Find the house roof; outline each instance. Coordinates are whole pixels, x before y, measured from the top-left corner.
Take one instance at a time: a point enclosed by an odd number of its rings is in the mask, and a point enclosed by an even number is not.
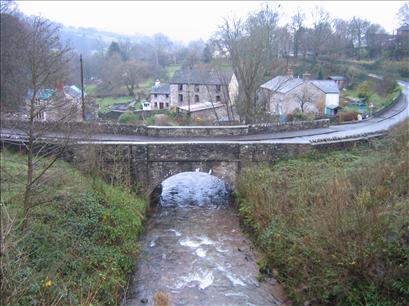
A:
[[[163,84],[155,85],[151,87],[151,94],[170,94],[170,85],[165,83]]]
[[[222,107],[224,106],[224,104],[220,102],[213,102],[215,103],[207,102],[203,102],[199,103],[190,104],[190,112],[196,112],[204,110]],[[189,106],[187,105],[183,105],[185,106],[178,106],[177,108],[186,112],[188,112],[189,110]]]
[[[109,109],[111,111],[126,111],[128,110],[130,105],[127,103],[121,103],[119,104],[115,104],[110,106]]]
[[[54,94],[55,90],[51,89],[41,89],[37,91],[36,98],[38,98],[42,100],[47,100]],[[31,89],[30,88],[27,92],[26,97],[27,99],[31,99],[33,94],[33,90]]]
[[[345,78],[346,77],[337,75],[333,75],[328,77],[332,80],[338,81],[336,80],[345,80]]]
[[[406,25],[403,25],[396,30],[400,31],[409,31],[409,24],[404,24]]]
[[[334,81],[330,80],[314,80],[310,82],[325,93],[338,93],[339,95],[339,90],[337,85]]]
[[[290,91],[304,82],[303,79],[295,78],[288,76],[278,76],[274,78],[261,85],[260,87],[276,92],[282,93],[284,94]]]
[[[227,85],[230,81],[233,75],[233,71],[228,68],[224,68],[220,70],[210,69],[192,69],[187,68],[181,69],[176,71],[173,76],[170,82],[172,84],[193,84],[216,85]]]
[[[81,96],[81,89],[74,85],[70,85],[72,86],[64,86],[64,93],[74,98],[75,99],[79,99]],[[85,92],[84,95],[85,97]]]

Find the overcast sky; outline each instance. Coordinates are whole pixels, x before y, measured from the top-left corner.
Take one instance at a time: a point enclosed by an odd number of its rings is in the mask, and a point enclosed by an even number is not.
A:
[[[150,35],[161,32],[174,40],[186,42],[201,39],[206,40],[212,36],[225,17],[233,16],[244,17],[249,12],[257,10],[265,1],[17,1],[21,11],[28,15],[39,15],[67,26],[84,27],[91,27],[102,30],[124,34],[138,34]],[[315,6],[320,6],[327,10],[333,18],[351,19],[354,15],[382,25],[391,34],[398,26],[396,14],[405,1],[276,1],[280,6],[283,16],[282,22],[288,22],[289,18],[298,7],[302,8],[308,17]]]

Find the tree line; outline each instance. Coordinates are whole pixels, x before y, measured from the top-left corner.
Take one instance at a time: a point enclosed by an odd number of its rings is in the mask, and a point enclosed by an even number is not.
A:
[[[186,45],[174,41],[160,33],[138,41],[122,40],[114,41],[107,47],[102,47],[92,53],[84,54],[85,78],[95,77],[103,81],[100,91],[100,95],[130,95],[140,99],[146,97],[149,93],[139,87],[143,81],[159,79],[167,82],[169,78],[166,68],[171,65],[178,65],[191,67],[201,65],[231,65],[239,81],[241,99],[251,101],[242,105],[242,112],[250,114],[254,105],[257,86],[267,79],[279,73],[285,72],[288,67],[301,64],[306,69],[313,69],[320,66],[320,61],[335,62],[345,59],[372,60],[381,58],[394,59],[402,59],[409,55],[409,46],[394,35],[388,34],[382,26],[354,16],[349,20],[332,18],[328,12],[317,6],[311,13],[299,9],[285,26],[278,26],[283,17],[280,7],[274,4],[265,4],[258,10],[241,19],[226,19],[212,38],[205,42],[201,40],[193,41]],[[15,110],[31,85],[26,72],[29,66],[26,60],[31,51],[27,47],[27,32],[31,27],[30,22],[33,18],[26,17],[15,8],[13,2],[3,1],[1,5],[1,106]],[[64,66],[66,83],[79,84],[79,52],[72,49],[65,54],[69,56]],[[409,24],[409,6],[406,2],[397,13],[397,17],[402,25]],[[55,34],[59,37],[58,26],[47,20],[49,25],[55,28]],[[55,42],[61,44],[60,36]],[[319,71],[318,76],[323,77],[323,72]],[[42,84],[49,87],[54,84]]]

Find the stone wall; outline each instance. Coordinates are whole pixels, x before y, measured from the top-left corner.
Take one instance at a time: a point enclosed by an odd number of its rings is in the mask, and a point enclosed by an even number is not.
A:
[[[87,122],[77,121],[61,123],[57,121],[35,121],[34,126],[35,130],[45,132],[70,132],[70,134],[81,133],[81,135],[93,134],[97,134],[104,133],[102,134],[145,135],[146,133],[146,126],[140,126],[116,123],[114,122]],[[2,128],[12,128],[27,131],[29,127],[29,121],[11,120],[2,120],[1,124]]]
[[[283,123],[261,124],[256,124],[250,125],[248,130],[248,134],[256,134],[269,133],[300,130],[320,128],[325,128],[329,127],[330,123],[330,119],[319,119],[321,120],[307,121],[296,121]]]
[[[149,126],[146,131],[148,136],[167,137],[195,137],[218,136],[233,136],[248,135],[248,126],[242,125],[244,126],[219,127],[213,126]]]
[[[290,122],[279,124],[260,124],[233,126],[142,126],[114,123],[116,122],[69,122],[62,125],[58,122],[35,122],[35,127],[37,130],[51,132],[68,131],[72,134],[90,135],[95,134],[109,134],[126,135],[145,136],[168,137],[195,137],[218,136],[236,136],[289,131],[318,128],[325,128],[329,126],[329,119],[322,119],[314,121]],[[2,127],[20,129],[24,131],[28,129],[28,122],[15,120],[2,120]]]

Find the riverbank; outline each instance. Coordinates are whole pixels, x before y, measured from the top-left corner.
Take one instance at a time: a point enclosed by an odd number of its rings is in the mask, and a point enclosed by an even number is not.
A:
[[[402,305],[407,305],[409,293],[409,220],[409,199],[408,190],[409,156],[408,122],[407,120],[391,132],[388,138],[368,146],[348,150],[323,153],[316,152],[299,158],[283,160],[268,167],[244,169],[237,185],[237,194],[242,224],[250,232],[254,242],[265,256],[260,268],[264,273],[274,275],[284,287],[289,298],[297,305]]]
[[[1,305],[55,305],[59,304],[70,305],[117,305],[126,292],[128,283],[127,274],[132,271],[139,249],[135,241],[142,229],[145,210],[145,201],[139,198],[127,189],[108,185],[99,179],[86,176],[60,160],[47,171],[35,194],[37,203],[42,203],[32,209],[28,228],[25,233],[21,230],[22,212],[22,197],[25,179],[25,156],[2,150],[1,155],[1,290]]]

